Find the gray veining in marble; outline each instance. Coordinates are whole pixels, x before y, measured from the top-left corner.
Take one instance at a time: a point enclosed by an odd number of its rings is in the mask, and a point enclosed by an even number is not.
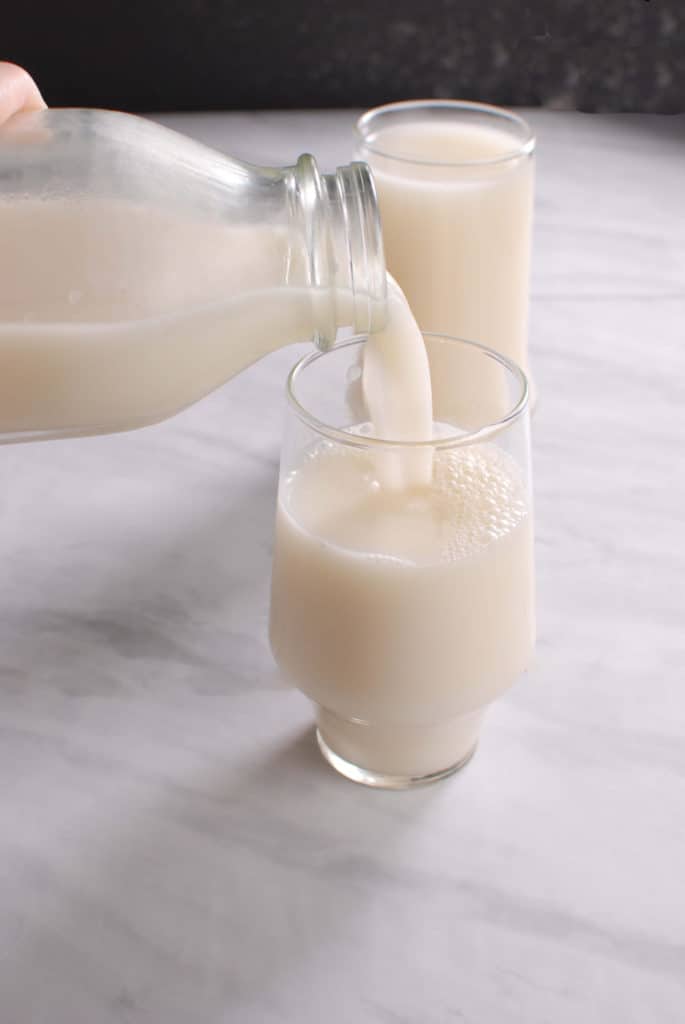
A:
[[[271,536],[284,376],[296,353],[278,352],[175,420],[128,436],[0,448],[2,580],[0,628],[0,1023],[14,1024],[680,1024],[685,1018],[685,795],[683,383],[685,379],[685,119],[531,112],[540,144],[531,345],[541,402],[534,423],[540,642],[535,670],[490,712],[478,755],[464,772],[438,787],[405,794],[371,792],[340,780],[317,758],[306,701],[279,684],[265,640]],[[327,167],[350,158],[352,114],[167,116],[164,120],[237,155],[279,164],[310,148]]]

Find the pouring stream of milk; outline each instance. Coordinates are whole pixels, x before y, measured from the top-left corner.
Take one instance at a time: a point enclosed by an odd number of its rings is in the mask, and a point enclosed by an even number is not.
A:
[[[388,319],[385,328],[370,335],[364,347],[362,385],[364,397],[374,436],[389,441],[406,442],[431,441],[433,434],[432,398],[429,364],[423,337],[403,293],[395,281],[388,274]],[[381,485],[394,489],[427,485],[431,482],[433,453],[430,448],[398,451],[389,448],[376,450],[376,468]]]

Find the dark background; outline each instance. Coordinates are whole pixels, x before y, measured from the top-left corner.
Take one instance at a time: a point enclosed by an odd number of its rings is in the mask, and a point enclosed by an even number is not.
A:
[[[680,112],[685,109],[685,0],[381,0],[295,0],[281,3],[207,0],[35,0],[0,14],[0,57],[22,64],[32,71],[50,104],[108,106],[147,111],[166,110],[365,106],[411,97],[462,97],[509,105],[539,105],[595,111],[635,111]]]

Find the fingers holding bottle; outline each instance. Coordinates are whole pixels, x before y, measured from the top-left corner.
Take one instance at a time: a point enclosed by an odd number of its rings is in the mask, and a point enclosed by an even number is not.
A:
[[[7,62],[0,62],[0,126],[14,114],[24,110],[28,111],[44,109],[46,105],[37,86],[27,71],[17,65]]]

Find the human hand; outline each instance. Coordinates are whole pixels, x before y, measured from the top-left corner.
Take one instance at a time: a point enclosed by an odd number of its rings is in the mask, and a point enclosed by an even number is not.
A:
[[[28,73],[24,69],[14,64],[6,62],[0,62],[0,126],[14,114],[23,110],[29,111],[42,109],[46,106],[36,84]]]

